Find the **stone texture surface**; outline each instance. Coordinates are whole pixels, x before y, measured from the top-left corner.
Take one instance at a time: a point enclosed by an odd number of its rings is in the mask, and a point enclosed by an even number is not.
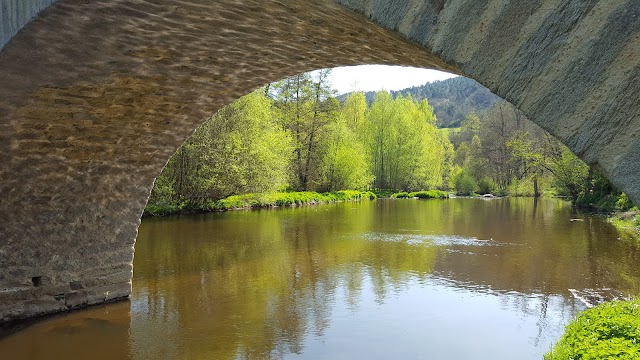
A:
[[[0,49],[16,35],[18,31],[22,28],[40,12],[50,6],[50,5],[57,0],[0,0]]]
[[[584,159],[603,168],[614,182],[640,204],[640,9],[635,0],[620,1],[547,0],[532,2],[509,0],[335,0],[215,0],[58,0],[20,31],[0,52],[0,287],[0,322],[69,309],[129,296],[134,243],[141,214],[154,179],[172,153],[204,119],[228,103],[262,85],[303,71],[340,65],[391,64],[438,69],[471,76],[524,111],[532,119],[565,142]],[[3,30],[7,11],[21,14],[12,29],[19,26],[47,1],[30,1],[36,8],[21,8],[18,0],[2,0]],[[15,31],[3,31],[1,41],[6,41]]]

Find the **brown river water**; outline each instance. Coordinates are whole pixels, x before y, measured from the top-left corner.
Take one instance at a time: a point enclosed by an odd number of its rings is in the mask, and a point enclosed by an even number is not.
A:
[[[618,232],[602,217],[574,213],[567,203],[554,199],[514,199],[384,200],[256,211],[244,211],[142,220],[135,252],[133,290],[130,300],[44,319],[0,339],[0,359],[296,359],[539,359],[561,335],[565,324],[591,303],[640,293],[640,241]]]

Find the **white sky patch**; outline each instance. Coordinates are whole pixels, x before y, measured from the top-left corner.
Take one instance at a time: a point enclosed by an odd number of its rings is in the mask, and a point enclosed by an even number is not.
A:
[[[433,70],[397,66],[377,65],[363,65],[359,66],[341,67],[332,69],[331,78],[332,87],[340,94],[355,91],[398,90],[431,82],[438,80],[443,80],[458,76],[449,73]]]

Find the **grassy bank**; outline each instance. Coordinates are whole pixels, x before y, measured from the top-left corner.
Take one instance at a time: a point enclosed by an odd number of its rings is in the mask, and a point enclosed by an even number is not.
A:
[[[366,191],[346,190],[326,193],[308,192],[294,192],[280,193],[258,194],[249,194],[232,196],[218,201],[216,204],[218,210],[249,209],[275,207],[304,205],[348,201],[371,200],[376,199],[376,195],[372,192]]]
[[[306,205],[347,201],[372,200],[377,198],[373,192],[365,191],[345,190],[327,193],[307,192],[284,192],[247,194],[231,196],[217,201],[209,201],[197,204],[189,203],[162,205],[147,205],[144,212],[144,216],[165,216],[174,214],[195,213],[247,209],[254,209],[276,207]]]
[[[401,192],[395,193],[390,197],[395,198],[409,198],[430,199],[445,199],[449,197],[448,193],[443,191],[437,190],[428,190],[428,191],[406,192]]]
[[[577,318],[568,325],[564,334],[560,340],[549,353],[544,356],[544,360],[565,360],[580,359],[587,360],[610,359],[640,359],[640,299],[631,301],[619,301],[606,303],[585,311],[577,316]]]
[[[609,218],[610,223],[614,225],[618,229],[636,234],[640,234],[640,211],[637,210],[633,211],[616,213]]]

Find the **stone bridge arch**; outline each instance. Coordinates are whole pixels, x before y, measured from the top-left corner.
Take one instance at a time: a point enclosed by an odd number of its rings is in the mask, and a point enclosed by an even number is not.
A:
[[[640,203],[640,9],[635,0],[548,0],[531,2],[486,0],[279,0],[181,0],[0,0],[0,124],[0,322],[54,312],[129,296],[131,285],[133,248],[140,217],[152,185],[168,158],[204,119],[228,103],[266,83],[309,70],[342,65],[391,64],[443,70],[472,77],[525,112],[533,120],[559,138],[586,161],[601,166],[613,182]]]

